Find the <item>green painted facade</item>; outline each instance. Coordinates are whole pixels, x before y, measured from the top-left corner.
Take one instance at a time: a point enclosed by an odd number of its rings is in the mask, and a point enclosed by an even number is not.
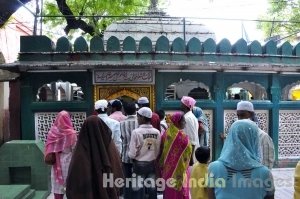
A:
[[[269,110],[269,133],[273,139],[276,149],[276,157],[278,161],[278,149],[279,115],[280,110],[300,110],[300,102],[294,101],[281,101],[282,90],[288,85],[296,83],[300,80],[300,44],[293,46],[287,42],[277,46],[273,40],[261,45],[257,40],[249,44],[242,39],[232,45],[226,38],[218,43],[211,39],[201,42],[196,37],[186,43],[180,38],[175,39],[172,45],[164,35],[154,43],[146,36],[137,43],[134,38],[128,37],[121,43],[115,36],[108,39],[106,47],[101,38],[97,37],[92,38],[89,43],[81,37],[76,39],[73,45],[67,38],[62,37],[54,44],[50,39],[44,36],[21,37],[21,51],[19,55],[19,61],[13,64],[2,66],[6,69],[21,72],[21,109],[22,139],[34,139],[34,112],[58,111],[64,109],[71,111],[85,111],[89,116],[93,110],[94,97],[93,70],[110,69],[126,69],[130,70],[141,69],[155,69],[155,88],[156,108],[168,110],[180,109],[180,100],[164,101],[164,93],[167,87],[180,79],[201,82],[208,86],[211,96],[210,100],[197,100],[197,105],[206,110],[211,110],[213,114],[213,158],[217,158],[222,148],[222,140],[218,138],[220,133],[224,131],[224,110],[235,110],[238,100],[226,100],[225,95],[227,88],[236,83],[242,82],[246,80],[262,86],[267,92],[267,100],[252,100],[256,110]],[[81,86],[85,94],[84,101],[76,102],[36,102],[35,98],[39,87],[46,83],[58,80],[74,82]],[[287,161],[289,165],[294,165],[297,159]],[[282,166],[277,161],[277,165]]]
[[[26,140],[30,140],[35,139],[34,128],[35,128],[34,113],[37,112],[58,112],[64,109],[70,111],[85,111],[89,116],[93,110],[93,98],[92,77],[91,73],[87,72],[69,72],[51,73],[51,74],[43,72],[44,73],[24,73],[22,80],[21,91],[21,119],[22,139]],[[84,101],[56,102],[36,102],[36,96],[39,88],[43,86],[45,83],[49,83],[58,80],[68,81],[71,82],[75,82],[81,86],[85,92],[85,99]]]

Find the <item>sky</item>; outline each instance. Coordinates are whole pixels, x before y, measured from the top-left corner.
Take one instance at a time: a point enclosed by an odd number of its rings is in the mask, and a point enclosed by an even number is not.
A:
[[[256,27],[256,22],[251,21],[231,20],[219,20],[222,19],[237,19],[254,20],[258,19],[258,16],[265,14],[267,10],[268,5],[266,0],[160,0],[165,2],[161,7],[169,15],[173,17],[193,17],[188,20],[200,22],[204,24],[208,27],[215,32],[217,42],[224,38],[227,38],[233,44],[242,37],[242,24],[246,32],[250,41],[257,40],[261,42],[264,40],[262,33]],[[23,8],[21,13],[30,13]]]
[[[256,22],[243,21],[239,20],[209,20],[204,18],[234,19],[241,19],[254,20],[259,18],[257,17],[266,13],[268,7],[267,0],[167,0],[166,7],[165,11],[171,16],[190,17],[195,17],[200,18],[199,20],[210,28],[216,33],[217,42],[226,37],[232,43],[236,42],[238,39],[242,38],[242,23],[250,41],[256,40],[261,41],[264,39],[262,34],[256,27]]]

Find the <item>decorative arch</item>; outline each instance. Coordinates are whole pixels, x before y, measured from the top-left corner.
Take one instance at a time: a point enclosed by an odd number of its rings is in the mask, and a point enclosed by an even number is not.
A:
[[[182,98],[182,96],[190,96],[196,99],[211,99],[211,94],[208,86],[201,82],[193,81],[192,81],[188,79],[184,81],[180,80],[179,82],[174,82],[167,87],[165,91],[165,94],[164,99],[167,100],[177,100]]]
[[[282,89],[282,94],[281,99],[284,101],[289,101],[287,100],[296,101],[300,100],[300,85],[300,81],[296,81],[298,82],[295,82],[286,86]],[[297,97],[298,95],[299,97]]]
[[[137,101],[139,97],[144,96],[148,98],[150,102],[150,108],[155,108],[155,99],[154,92],[155,94],[154,85],[147,85],[137,84],[133,86],[133,85],[125,85],[120,84],[122,85],[95,85],[94,88],[94,101],[96,101],[100,99],[107,99],[105,100],[117,99],[125,97],[128,97]]]
[[[227,99],[233,99],[256,100],[267,100],[268,98],[268,96],[265,88],[261,85],[257,83],[253,82],[248,82],[246,79],[246,81],[235,83],[228,87],[226,93]]]
[[[113,95],[108,96],[107,99],[108,100],[116,99],[123,96],[127,96],[132,98],[136,100],[138,100],[138,99],[143,96],[141,96],[138,94],[124,88],[123,90],[117,92],[112,94]]]

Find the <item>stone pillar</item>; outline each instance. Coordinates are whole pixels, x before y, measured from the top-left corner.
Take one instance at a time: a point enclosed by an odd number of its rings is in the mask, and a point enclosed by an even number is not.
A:
[[[0,97],[0,144],[1,146],[4,142],[3,132],[4,130],[3,123],[4,107],[4,97]],[[4,93],[4,83],[2,82],[0,82],[0,93]]]
[[[0,69],[0,94],[1,92],[0,99],[0,145],[1,145],[5,142],[13,139],[20,138],[20,133],[20,128],[18,128],[16,134],[18,132],[19,136],[12,136],[11,131],[11,127],[16,129],[16,126],[20,126],[20,116],[16,117],[11,123],[9,105],[10,99],[9,101],[10,94],[9,81],[16,79],[19,75],[19,74]],[[0,51],[0,64],[5,63],[5,59]],[[10,100],[17,100],[19,103],[19,97],[17,98],[13,98]],[[18,112],[21,110],[17,110]]]
[[[15,81],[10,81],[9,86],[9,100],[8,104],[9,108],[9,134],[9,140],[17,140],[21,139],[21,114],[20,87],[20,81],[18,80],[13,80]]]
[[[9,109],[8,105],[9,89],[9,83],[7,82],[0,82],[0,93],[4,94],[0,97],[0,145],[1,145],[8,140],[10,134],[9,129],[9,113],[8,109]]]
[[[273,140],[274,145],[275,149],[275,155],[276,161],[274,166],[278,166],[275,164],[278,164],[278,148],[279,140],[278,142],[279,136],[279,108],[280,110],[279,104],[281,96],[281,94],[280,90],[281,90],[279,82],[279,78],[277,74],[272,74],[271,83],[272,83],[271,86],[270,90],[271,98],[273,105],[272,109],[271,110],[269,119],[270,125],[270,131],[269,133]]]
[[[0,144],[1,146],[4,142],[4,138],[3,134],[4,130],[4,124],[3,126],[4,120],[3,122],[4,110],[4,100],[5,96],[4,89],[4,83],[2,82],[0,82],[0,93],[4,94],[2,96],[1,94],[0,101]],[[3,55],[1,51],[0,53],[0,64],[5,63],[5,60]]]
[[[214,74],[214,92],[216,105],[214,111],[213,121],[214,125],[213,134],[213,143],[212,143],[214,151],[213,154],[213,158],[214,160],[218,158],[221,152],[223,146],[223,142],[220,137],[220,134],[223,133],[224,129],[224,116],[223,99],[225,99],[224,78],[223,74],[219,72],[218,72]]]

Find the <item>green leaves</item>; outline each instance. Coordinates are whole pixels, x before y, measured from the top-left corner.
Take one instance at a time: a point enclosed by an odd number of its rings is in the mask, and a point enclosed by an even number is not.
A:
[[[67,4],[75,16],[82,15],[81,19],[91,26],[95,27],[96,34],[100,35],[108,25],[114,22],[114,21],[122,19],[122,17],[105,18],[100,16],[116,16],[137,15],[141,15],[148,9],[149,5],[149,0],[66,0]],[[44,0],[44,6],[43,11],[44,15],[49,16],[62,16],[60,17],[44,17],[43,22],[51,28],[49,29],[63,29],[67,24],[67,23],[63,15],[60,12],[56,0]],[[77,29],[70,32],[71,35],[81,31]],[[51,32],[48,32],[48,35],[51,36]],[[80,19],[77,16],[76,19]],[[90,17],[83,17],[88,16]]]
[[[259,22],[257,27],[263,31],[266,37],[270,37],[280,35],[280,38],[285,40],[292,41],[296,38],[297,34],[300,30],[300,5],[298,0],[269,0],[269,8],[266,15],[262,16],[258,19],[262,20]]]

